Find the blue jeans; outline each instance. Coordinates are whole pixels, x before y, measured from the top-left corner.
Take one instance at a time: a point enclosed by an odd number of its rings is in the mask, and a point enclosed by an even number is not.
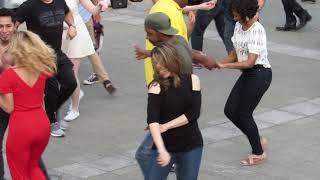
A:
[[[201,159],[203,150],[202,146],[193,149],[189,151],[181,153],[170,153],[171,157],[171,161],[170,162],[167,166],[163,167],[160,166],[157,161],[158,153],[156,150],[152,150],[152,153],[150,162],[148,170],[147,176],[145,176],[145,180],[166,180],[172,166],[172,164],[177,163],[178,165],[176,169],[177,179],[178,180],[197,180],[200,167]]]
[[[135,157],[137,161],[144,176],[145,177],[147,173],[152,152],[153,141],[152,137],[150,133],[148,133],[145,137],[143,141],[138,148],[136,152]]]

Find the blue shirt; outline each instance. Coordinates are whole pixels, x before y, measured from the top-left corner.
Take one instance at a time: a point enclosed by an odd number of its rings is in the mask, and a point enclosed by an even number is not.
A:
[[[89,22],[92,16],[92,14],[80,4],[79,7],[79,13],[82,18],[84,22],[85,23]]]

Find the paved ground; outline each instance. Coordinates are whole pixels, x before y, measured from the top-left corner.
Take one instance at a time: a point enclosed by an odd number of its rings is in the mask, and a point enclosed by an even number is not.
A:
[[[267,32],[269,43],[269,56],[273,69],[273,83],[261,102],[255,113],[256,120],[261,130],[261,134],[269,139],[268,161],[263,165],[255,167],[241,167],[238,161],[247,155],[250,150],[247,140],[223,115],[223,109],[227,96],[240,72],[230,70],[220,71],[196,70],[195,73],[199,75],[202,83],[203,93],[202,115],[199,121],[205,141],[204,153],[199,180],[225,179],[280,180],[319,180],[320,152],[320,138],[319,134],[320,122],[320,97],[319,90],[320,46],[319,34],[320,28],[320,4],[302,4],[313,15],[313,20],[303,29],[297,32],[275,32],[275,26],[284,23],[284,14],[280,1],[268,1],[262,13],[261,21]],[[144,79],[143,63],[135,60],[133,51],[132,44],[144,45],[144,36],[143,21],[151,2],[133,3],[126,9],[112,10],[104,14],[105,36],[105,45],[103,55],[104,62],[118,91],[114,96],[108,95],[100,85],[81,86],[85,93],[80,109],[81,117],[72,123],[65,138],[52,138],[44,156],[45,161],[51,174],[62,175],[64,180],[134,180],[143,179],[134,158],[134,152],[146,133],[142,130],[146,125],[146,91]],[[207,53],[213,56],[221,58],[225,55],[225,50],[212,24],[206,34],[204,46]],[[84,59],[82,64],[81,79],[87,78],[91,70],[90,64]],[[175,179],[172,174],[169,179]]]

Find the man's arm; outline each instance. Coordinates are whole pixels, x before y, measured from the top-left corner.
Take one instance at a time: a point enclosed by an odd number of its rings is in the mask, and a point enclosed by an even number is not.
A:
[[[77,35],[77,33],[74,21],[73,15],[71,11],[69,11],[66,15],[64,20],[66,20],[64,21],[68,24],[69,28],[67,33],[71,40],[72,39]]]
[[[16,22],[15,25],[16,29],[18,28],[20,24],[24,23],[26,20],[32,16],[32,5],[30,5],[29,1],[26,1],[20,5],[15,13]]]

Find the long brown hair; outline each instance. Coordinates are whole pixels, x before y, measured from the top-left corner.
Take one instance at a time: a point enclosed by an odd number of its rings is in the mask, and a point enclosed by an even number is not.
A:
[[[39,36],[29,31],[19,31],[13,36],[11,44],[8,50],[8,52],[12,54],[16,64],[18,64],[24,67],[33,72],[38,73],[46,73],[52,75],[57,71],[56,62],[56,56],[54,50],[46,45],[40,38]]]
[[[181,74],[181,62],[180,57],[175,48],[171,43],[159,43],[151,52],[151,57],[153,65],[154,73],[154,79],[150,84],[149,86],[156,82],[158,83],[165,88],[165,90],[173,83],[174,87],[178,87],[180,84],[180,79],[179,75]],[[157,64],[161,65],[165,68],[171,73],[171,77],[169,78],[162,78],[156,68]]]

